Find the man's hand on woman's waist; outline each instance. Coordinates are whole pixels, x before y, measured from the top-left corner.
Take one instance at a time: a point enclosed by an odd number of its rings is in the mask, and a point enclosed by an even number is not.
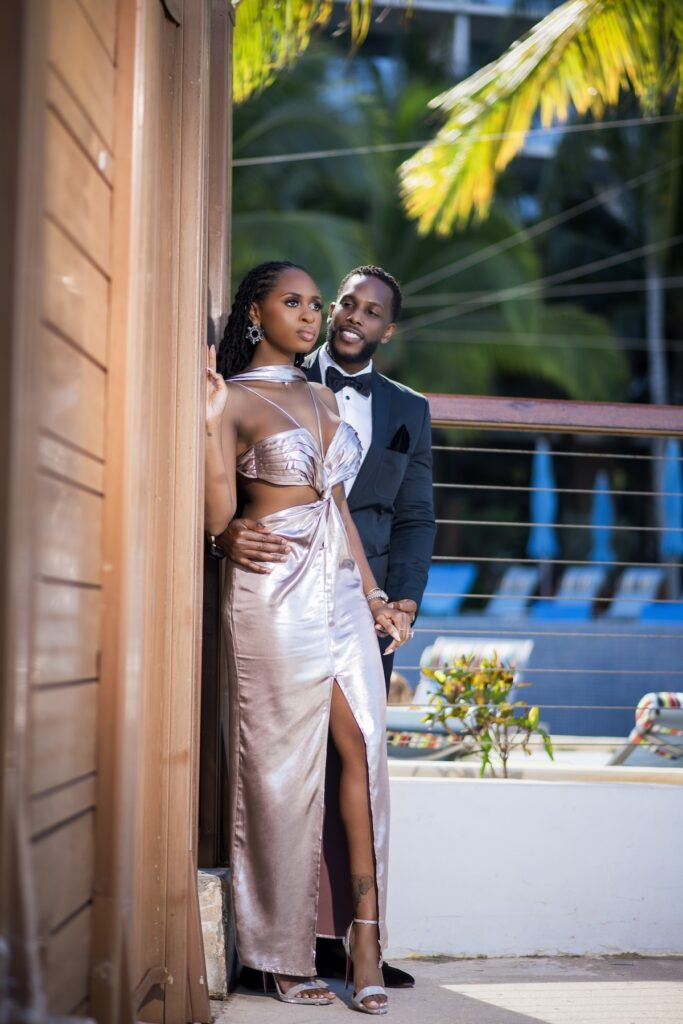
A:
[[[225,552],[230,560],[256,573],[267,574],[272,570],[262,563],[286,561],[290,548],[285,538],[272,533],[256,521],[244,518],[232,520],[225,531],[218,537],[216,542]]]

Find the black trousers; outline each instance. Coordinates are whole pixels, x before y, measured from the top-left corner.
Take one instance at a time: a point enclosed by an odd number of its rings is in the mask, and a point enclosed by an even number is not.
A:
[[[382,656],[382,661],[384,672],[386,689],[388,694],[394,659],[394,652],[387,656],[384,655],[384,651],[391,641],[391,637],[387,636],[388,637],[379,638],[379,645]]]

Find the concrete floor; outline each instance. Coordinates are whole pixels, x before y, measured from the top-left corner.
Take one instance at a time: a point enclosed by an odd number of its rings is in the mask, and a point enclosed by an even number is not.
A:
[[[408,990],[389,990],[391,1024],[678,1024],[683,1021],[683,957],[640,958],[633,955],[601,958],[587,957],[449,960],[443,958],[391,961],[415,974],[416,988]],[[302,1007],[280,1004],[273,995],[266,996],[238,989],[226,1002],[212,1002],[215,1024],[333,1024],[350,1019],[348,1002],[341,983],[334,983],[339,1002],[327,1007]]]

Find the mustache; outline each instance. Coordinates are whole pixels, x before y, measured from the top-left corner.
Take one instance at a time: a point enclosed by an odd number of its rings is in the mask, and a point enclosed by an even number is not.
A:
[[[353,357],[347,354],[343,355],[337,352],[335,345],[335,341],[340,328],[336,327],[333,322],[329,322],[326,334],[326,342],[332,354],[333,358],[341,358],[352,363],[363,363],[367,361],[372,357],[379,346],[379,341],[375,342],[367,341],[366,337],[358,339],[362,342],[362,347]]]
[[[358,340],[364,343],[367,341],[365,334],[355,327],[351,327],[343,324],[335,324],[333,320],[329,320],[327,326],[327,338],[338,335],[343,331],[347,330],[358,337]]]

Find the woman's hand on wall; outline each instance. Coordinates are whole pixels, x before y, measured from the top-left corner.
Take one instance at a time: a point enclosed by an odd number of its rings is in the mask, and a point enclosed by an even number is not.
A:
[[[210,434],[212,427],[219,428],[228,397],[228,388],[224,379],[216,370],[216,352],[215,345],[210,345],[208,352],[208,364],[206,370],[206,416],[207,430]]]

